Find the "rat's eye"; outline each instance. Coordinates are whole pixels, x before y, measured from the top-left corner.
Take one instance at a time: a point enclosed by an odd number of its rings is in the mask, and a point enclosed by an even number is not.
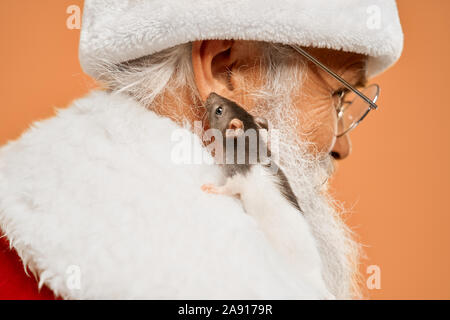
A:
[[[223,108],[220,106],[216,108],[215,113],[216,115],[221,116],[223,112]]]

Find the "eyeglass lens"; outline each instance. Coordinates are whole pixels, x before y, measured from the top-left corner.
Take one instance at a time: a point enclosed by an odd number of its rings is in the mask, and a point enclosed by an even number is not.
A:
[[[338,112],[338,131],[337,136],[340,136],[348,132],[357,126],[357,125],[367,114],[370,110],[369,104],[357,95],[351,91],[350,91],[342,98],[340,110]],[[371,85],[367,87],[360,90],[361,92],[374,102],[375,102],[379,94],[379,87],[376,85]]]

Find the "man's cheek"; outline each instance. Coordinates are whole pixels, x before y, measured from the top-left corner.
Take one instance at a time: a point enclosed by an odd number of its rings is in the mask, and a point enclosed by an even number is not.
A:
[[[312,153],[324,152],[329,153],[334,145],[337,126],[337,121],[335,113],[333,113],[329,105],[321,105],[312,108],[305,113],[299,115],[299,124],[297,131],[301,139],[313,143],[311,150]]]

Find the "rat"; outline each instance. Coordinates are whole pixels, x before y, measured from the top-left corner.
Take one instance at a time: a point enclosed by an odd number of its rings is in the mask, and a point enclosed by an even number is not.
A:
[[[268,123],[266,119],[252,115],[236,103],[215,93],[211,93],[205,101],[206,112],[205,117],[208,121],[208,127],[220,133],[219,137],[214,135],[214,139],[218,139],[215,145],[222,144],[222,153],[216,156],[226,179],[225,184],[218,186],[211,184],[202,185],[201,189],[207,193],[238,197],[241,201],[245,212],[254,218],[276,251],[283,256],[296,274],[301,274],[298,279],[306,279],[313,291],[324,299],[335,299],[328,290],[322,276],[322,263],[316,242],[297,199],[289,183],[287,176],[271,157],[269,146],[269,141],[264,141],[261,134],[264,130],[268,130]],[[245,148],[238,148],[238,139],[245,140]],[[250,135],[246,135],[249,131],[256,134],[256,139],[251,140]],[[226,152],[232,147],[234,152]],[[239,155],[239,151],[243,151],[244,155]]]
[[[268,145],[260,135],[260,130],[264,130],[268,131],[268,124],[267,120],[261,117],[254,117],[238,104],[215,93],[211,93],[206,100],[205,106],[210,128],[218,130],[221,134],[223,140],[221,162],[226,178],[231,178],[236,174],[248,175],[254,165],[261,165],[274,173],[273,179],[275,184],[285,199],[295,208],[302,213],[298,200],[293,191],[286,176],[282,170],[274,161],[271,161],[271,152]],[[244,150],[244,157],[241,162],[237,162],[239,151],[239,138],[245,138]],[[226,191],[225,189],[219,189],[211,185],[204,185],[203,190],[212,193],[222,193]],[[253,130],[255,137],[252,144],[249,136],[242,136],[249,130]],[[227,146],[231,146],[235,149],[231,153],[227,153]],[[261,149],[266,151],[262,154]]]

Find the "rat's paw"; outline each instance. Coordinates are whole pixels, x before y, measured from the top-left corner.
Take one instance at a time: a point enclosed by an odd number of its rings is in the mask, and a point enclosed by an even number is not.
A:
[[[207,193],[214,194],[220,194],[220,193],[218,189],[215,185],[211,184],[205,184],[201,186],[201,190]]]

